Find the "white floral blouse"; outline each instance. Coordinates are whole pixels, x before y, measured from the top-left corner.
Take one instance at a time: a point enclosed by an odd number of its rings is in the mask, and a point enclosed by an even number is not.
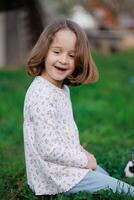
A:
[[[63,90],[57,87],[45,79],[41,76],[36,76],[28,89],[25,97],[24,106],[24,121],[23,125],[25,153],[26,167],[28,186],[34,191],[36,195],[55,194],[65,192],[69,190],[79,182],[89,171],[89,169],[86,169],[87,157],[84,152],[81,151],[78,130],[73,117],[72,108],[68,86],[64,85]]]

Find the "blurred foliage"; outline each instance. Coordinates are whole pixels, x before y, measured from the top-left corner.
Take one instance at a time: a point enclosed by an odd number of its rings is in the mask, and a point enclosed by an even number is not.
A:
[[[58,1],[50,0],[45,0],[46,4],[46,7],[50,7],[49,8],[54,14],[54,15],[58,14],[59,15],[65,15],[67,16],[71,14],[72,10],[72,8],[76,5],[80,5],[84,7],[85,9],[89,11],[89,10],[92,11],[92,0],[82,0],[84,1],[78,0],[56,0]],[[119,15],[121,13],[125,13],[129,16],[130,16],[134,17],[134,11],[133,13],[134,5],[134,1],[132,0],[98,0],[94,2],[96,2],[99,5],[104,5],[110,9],[114,14],[115,15]]]
[[[48,6],[51,11],[51,14],[53,11],[53,15],[63,15],[67,16],[71,14],[72,10],[73,7],[77,4],[78,4],[82,5],[86,7],[86,1],[88,0],[82,0],[84,1],[78,0],[60,0],[56,1],[50,0],[45,0],[47,8]]]
[[[121,13],[126,13],[126,14],[131,16],[134,17],[134,11],[133,13],[134,5],[134,1],[132,0],[111,0],[113,1],[109,0],[99,0],[97,1],[106,5],[108,7],[113,11],[115,15],[119,15]],[[90,3],[90,0],[89,1]]]

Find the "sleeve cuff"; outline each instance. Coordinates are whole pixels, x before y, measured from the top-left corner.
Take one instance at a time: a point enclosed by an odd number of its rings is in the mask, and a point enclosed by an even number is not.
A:
[[[83,152],[81,152],[80,155],[80,159],[81,163],[80,161],[81,165],[80,167],[82,168],[86,168],[88,161],[88,159],[85,153]]]

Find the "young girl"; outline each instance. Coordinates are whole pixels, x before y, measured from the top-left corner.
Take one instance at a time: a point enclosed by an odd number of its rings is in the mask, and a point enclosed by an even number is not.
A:
[[[80,145],[78,129],[75,123],[72,111],[72,107],[70,99],[69,86],[75,86],[86,83],[91,83],[97,81],[98,77],[98,73],[89,51],[88,39],[87,39],[86,35],[79,25],[67,19],[58,19],[47,26],[40,36],[29,57],[27,71],[28,69],[28,74],[35,77],[27,91],[24,104],[24,141],[27,176],[28,185],[37,195],[41,195],[62,193],[66,195],[82,191],[92,193],[102,189],[106,189],[111,188],[115,193],[116,189],[119,193],[122,191],[126,193],[130,191],[131,195],[134,195],[134,187],[129,185],[109,176],[108,173],[98,166],[94,155],[88,152]]]

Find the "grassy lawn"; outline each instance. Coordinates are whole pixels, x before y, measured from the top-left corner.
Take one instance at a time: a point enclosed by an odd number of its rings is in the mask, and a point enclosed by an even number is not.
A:
[[[79,129],[81,142],[87,150],[93,153],[96,157],[99,164],[103,167],[113,176],[131,184],[134,185],[134,178],[131,179],[124,177],[124,169],[126,164],[131,157],[131,149],[134,145],[134,110],[133,112],[134,104],[134,51],[129,51],[106,56],[94,53],[93,56],[100,73],[100,81],[91,85],[85,85],[73,88],[71,88],[71,94],[74,112],[74,116]],[[4,68],[0,70],[0,200],[32,200],[37,199],[28,187],[26,183],[25,166],[23,144],[23,133],[22,129],[23,119],[23,104],[25,93],[32,79],[26,73],[24,68],[15,69],[15,68],[5,69]],[[101,191],[93,195],[80,193],[79,195],[74,195],[70,197],[64,197],[65,200],[69,199],[82,200],[110,200],[116,199],[119,200],[131,200],[134,198],[121,194],[123,195],[114,194],[110,191]],[[60,200],[60,196],[57,198]]]

